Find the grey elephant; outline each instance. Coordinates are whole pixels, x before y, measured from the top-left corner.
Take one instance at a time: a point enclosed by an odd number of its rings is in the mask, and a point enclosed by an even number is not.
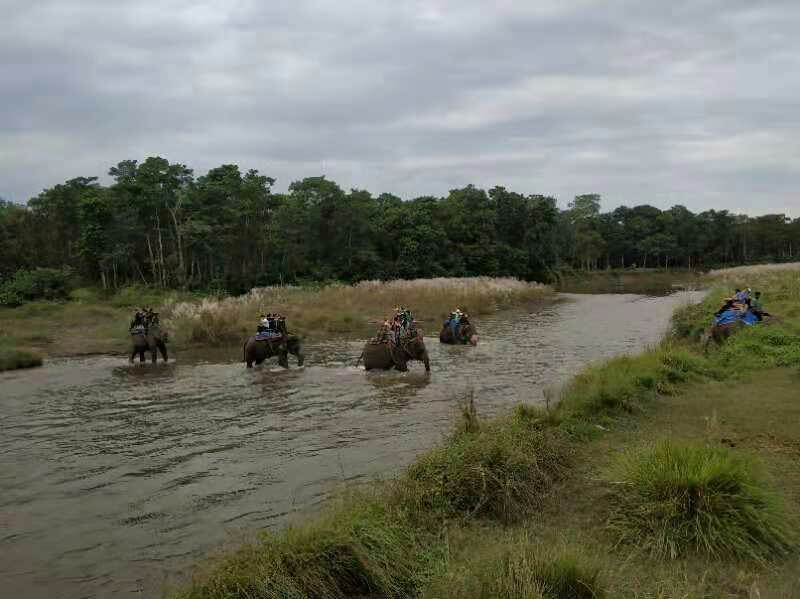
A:
[[[132,346],[132,352],[128,361],[133,362],[136,355],[138,354],[141,362],[145,362],[145,352],[150,352],[152,362],[156,364],[157,358],[157,353],[160,352],[164,362],[168,362],[168,356],[166,344],[168,340],[168,334],[158,324],[154,324],[146,328],[142,327],[132,330],[131,334]]]
[[[430,363],[428,353],[423,340],[423,335],[420,330],[414,337],[402,339],[398,345],[391,344],[384,342],[368,342],[365,346],[361,356],[366,370],[379,369],[387,370],[394,368],[403,373],[408,370],[408,362],[412,360],[423,361],[426,372],[430,372]]]
[[[301,339],[295,335],[288,335],[281,339],[257,339],[256,336],[251,336],[245,343],[243,347],[243,361],[246,362],[248,368],[252,368],[253,364],[259,365],[267,359],[278,355],[278,363],[285,368],[289,368],[288,357],[289,353],[295,355],[299,366],[303,366],[304,362],[304,358]]]
[[[475,346],[478,340],[477,333],[471,322],[467,319],[462,318],[461,322],[456,325],[455,329],[447,323],[444,324],[439,336],[440,342],[447,344],[469,344]]]

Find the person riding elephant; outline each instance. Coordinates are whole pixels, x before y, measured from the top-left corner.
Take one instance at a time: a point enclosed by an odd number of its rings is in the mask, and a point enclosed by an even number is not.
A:
[[[478,340],[476,331],[470,320],[468,315],[464,313],[460,313],[454,327],[451,318],[445,321],[439,335],[440,342],[447,344],[470,344],[475,346]]]
[[[150,351],[153,364],[157,361],[157,355],[159,351],[164,362],[168,362],[168,354],[166,344],[168,340],[168,333],[161,328],[158,313],[149,309],[145,311],[138,311],[134,319],[136,325],[131,327],[132,352],[128,361],[132,362],[138,353],[141,362],[145,361],[145,352]]]
[[[425,367],[426,372],[430,372],[430,363],[428,353],[424,343],[422,331],[415,328],[413,335],[400,338],[399,343],[379,342],[372,341],[365,344],[362,354],[365,370],[380,369],[387,370],[394,368],[403,373],[408,370],[408,362],[412,360],[422,361]]]
[[[287,328],[285,317],[277,313],[272,313],[261,316],[256,335],[248,339],[243,346],[243,360],[250,369],[253,363],[258,364],[271,357],[278,356],[278,362],[283,368],[288,368],[288,354],[290,353],[296,356],[298,360],[298,366],[302,366],[304,362],[301,340],[296,336],[290,335]]]

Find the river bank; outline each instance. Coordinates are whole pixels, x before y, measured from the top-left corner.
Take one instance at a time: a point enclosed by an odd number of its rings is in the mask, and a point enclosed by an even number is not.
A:
[[[154,290],[149,288],[126,288],[109,297],[90,289],[78,290],[67,302],[34,302],[15,308],[0,308],[0,370],[40,365],[45,358],[108,354],[121,355],[129,350],[128,325],[136,306],[155,306],[171,335],[170,348],[177,350],[211,346],[238,347],[253,331],[260,313],[277,312],[286,315],[291,331],[311,340],[333,336],[345,339],[363,339],[371,335],[395,305],[412,306],[419,322],[429,335],[437,333],[442,319],[456,306],[463,307],[480,316],[527,303],[552,299],[553,291],[549,286],[501,278],[477,277],[458,279],[443,278],[405,281],[368,281],[353,285],[332,284],[309,287],[277,287],[259,288],[239,297],[199,296],[183,292]]]
[[[677,311],[673,335],[656,347],[636,356],[623,356],[581,371],[561,392],[558,405],[547,409],[524,403],[506,415],[483,421],[470,402],[465,402],[462,421],[446,443],[419,458],[395,480],[356,491],[317,519],[248,545],[208,565],[174,595],[181,597],[277,597],[420,596],[440,599],[478,597],[707,597],[735,596],[792,597],[800,588],[796,530],[800,517],[800,469],[797,458],[800,439],[796,390],[800,380],[800,272],[748,272],[744,281],[740,273],[720,274],[720,284],[701,305]],[[740,332],[723,345],[704,352],[697,339],[721,297],[734,285],[761,289],[769,311],[781,317],[776,323]],[[706,503],[684,502],[697,488]],[[616,505],[628,505],[627,512],[614,511]]]

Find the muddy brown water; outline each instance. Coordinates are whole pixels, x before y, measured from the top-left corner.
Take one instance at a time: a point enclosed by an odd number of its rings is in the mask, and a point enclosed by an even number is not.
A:
[[[166,582],[183,575],[206,555],[256,529],[281,527],[289,518],[312,509],[342,482],[390,475],[448,434],[456,416],[458,403],[467,389],[474,389],[479,414],[490,415],[520,401],[541,402],[545,387],[562,383],[588,362],[623,353],[635,352],[660,339],[676,306],[701,299],[701,292],[685,291],[659,297],[636,295],[561,295],[558,301],[479,319],[478,347],[441,346],[431,330],[426,337],[433,369],[429,377],[417,362],[408,373],[366,372],[354,366],[362,343],[336,340],[306,345],[306,367],[283,371],[273,363],[246,371],[238,347],[223,351],[180,353],[169,365],[130,365],[121,356],[54,360],[37,370],[0,373],[0,596],[29,598],[138,596],[160,596]]]

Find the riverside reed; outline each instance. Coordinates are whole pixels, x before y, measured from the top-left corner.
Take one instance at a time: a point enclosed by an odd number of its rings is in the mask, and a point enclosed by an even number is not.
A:
[[[257,288],[242,296],[218,299],[208,298],[198,302],[184,302],[164,305],[163,314],[167,326],[178,339],[186,342],[219,345],[239,343],[253,332],[260,313],[278,312],[286,316],[290,330],[305,336],[320,336],[332,334],[362,337],[372,334],[395,306],[402,305],[411,308],[422,329],[429,334],[437,334],[443,319],[457,306],[475,315],[492,313],[496,310],[552,296],[551,287],[510,278],[472,277],[382,281],[365,281],[354,285],[334,284],[315,287],[296,287],[288,286]]]
[[[800,468],[792,454],[766,454],[769,477],[755,476],[747,458],[732,457],[719,447],[730,439],[717,433],[713,414],[706,417],[706,429],[696,430],[707,400],[744,428],[765,426],[754,414],[752,379],[765,369],[791,365],[788,375],[773,374],[759,380],[762,387],[772,389],[771,409],[796,410],[796,370],[800,363],[800,271],[749,273],[747,283],[764,291],[768,311],[784,316],[781,322],[735,335],[722,348],[710,347],[707,352],[688,332],[700,327],[723,290],[713,293],[701,308],[689,308],[676,314],[674,335],[656,347],[637,356],[617,358],[585,370],[567,386],[557,407],[551,410],[524,405],[496,419],[479,420],[467,401],[464,420],[444,444],[423,455],[395,480],[362,488],[310,523],[287,529],[210,562],[173,595],[177,597],[421,597],[432,599],[629,596],[634,597],[716,597],[760,588],[758,584],[791,590],[800,573],[794,529],[800,518]],[[653,498],[645,491],[661,485],[668,497],[680,497],[692,476],[715,492],[739,493],[739,507],[750,514],[733,518],[710,508],[701,534],[721,542],[706,543],[697,537],[685,537],[686,518],[646,519]],[[705,444],[689,445],[681,460],[692,465],[686,476],[672,479],[664,474],[671,463],[657,452],[636,454],[652,473],[638,482],[609,479],[610,459],[624,444],[644,445],[637,435],[669,434],[655,418],[666,419],[679,435],[704,435]],[[681,548],[668,567],[662,559],[619,542],[621,529],[644,524],[659,531]],[[624,495],[632,518],[626,522],[615,508],[615,483],[639,488]],[[796,441],[782,441],[781,447],[800,447],[800,432],[791,417],[778,428]],[[794,499],[781,512],[777,471]],[[772,560],[772,569],[764,570],[763,560]],[[674,404],[675,409],[660,410],[661,404]]]
[[[371,335],[393,307],[401,303],[410,307],[429,336],[438,333],[442,318],[457,306],[467,308],[472,314],[484,314],[552,296],[552,289],[544,285],[507,278],[476,277],[362,282],[356,285],[335,284],[306,287],[279,287],[259,288],[239,297],[202,297],[189,292],[167,291],[144,287],[125,287],[111,295],[89,288],[74,289],[66,302],[37,301],[14,308],[0,308],[0,351],[5,356],[0,362],[0,370],[28,363],[29,352],[42,356],[69,356],[104,353],[124,354],[129,348],[128,327],[134,307],[152,306],[161,312],[162,320],[171,334],[171,348],[205,347],[211,345],[236,347],[236,355],[241,356],[241,343],[253,333],[260,313],[280,312],[287,316],[291,331],[310,338],[332,335],[365,338]]]

